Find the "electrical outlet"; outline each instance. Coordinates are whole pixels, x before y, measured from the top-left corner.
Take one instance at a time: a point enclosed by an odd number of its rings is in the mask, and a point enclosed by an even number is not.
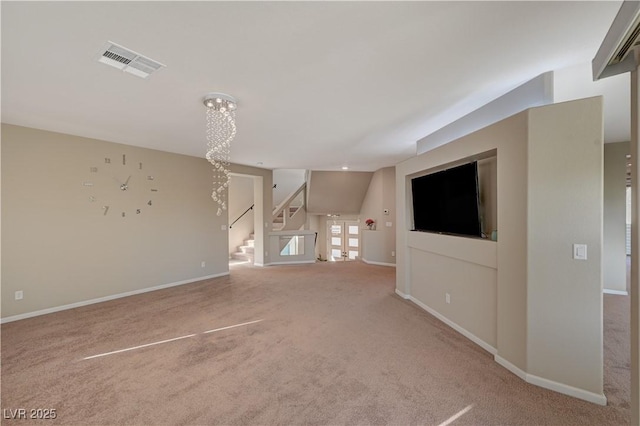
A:
[[[206,262],[204,261],[201,262],[201,267],[204,268],[206,267]]]
[[[222,231],[226,231],[227,229],[227,225],[221,225],[221,229]]]
[[[15,292],[15,300],[22,300],[24,295],[22,290]]]
[[[395,251],[392,251],[391,254],[392,257],[395,257]]]
[[[448,293],[446,293],[445,296],[445,300],[447,304],[450,304],[451,302],[450,294]]]

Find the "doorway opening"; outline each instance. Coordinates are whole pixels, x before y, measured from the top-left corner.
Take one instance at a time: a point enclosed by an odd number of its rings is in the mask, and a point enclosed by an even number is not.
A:
[[[263,178],[260,176],[232,173],[232,178],[229,183],[228,194],[228,217],[229,221],[228,230],[229,265],[242,264],[256,264],[261,265],[263,261],[262,253],[264,242],[264,231],[262,225],[262,192]]]

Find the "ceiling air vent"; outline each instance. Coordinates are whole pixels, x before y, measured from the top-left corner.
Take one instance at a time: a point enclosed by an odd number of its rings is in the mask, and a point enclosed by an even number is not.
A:
[[[617,50],[609,63],[611,65],[618,63],[623,61],[629,53],[631,51],[640,44],[640,14],[635,20],[634,24],[630,28],[620,44],[619,48]]]
[[[146,78],[154,72],[166,66],[158,62],[142,55],[138,53],[109,41],[106,45],[98,61],[142,78]]]

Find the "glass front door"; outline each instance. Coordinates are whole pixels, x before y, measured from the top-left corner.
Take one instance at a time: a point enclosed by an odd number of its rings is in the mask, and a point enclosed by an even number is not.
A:
[[[355,260],[359,253],[359,229],[358,222],[346,221],[330,221],[328,224],[328,252],[327,257],[329,261],[346,261]]]

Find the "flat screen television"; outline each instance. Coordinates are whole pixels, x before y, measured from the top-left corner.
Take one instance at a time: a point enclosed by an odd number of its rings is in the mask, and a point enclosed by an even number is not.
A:
[[[470,163],[412,179],[413,210],[414,230],[419,231],[442,233],[478,237],[482,236],[479,201],[477,162]]]

